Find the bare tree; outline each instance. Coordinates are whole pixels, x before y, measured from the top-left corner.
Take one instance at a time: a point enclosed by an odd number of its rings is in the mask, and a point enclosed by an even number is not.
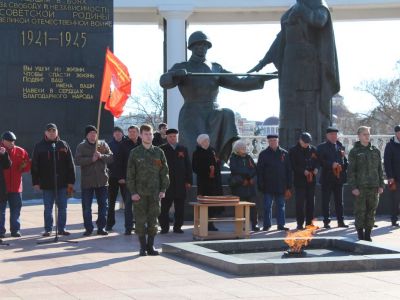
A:
[[[374,128],[375,133],[382,134],[387,134],[392,132],[394,126],[398,124],[400,119],[400,61],[398,61],[396,65],[396,76],[391,79],[381,79],[362,82],[358,89],[366,92],[373,96],[379,104],[367,114],[365,116],[361,122],[361,124],[367,124]]]
[[[153,126],[153,128],[157,128],[159,123],[162,122],[164,109],[163,92],[159,85],[154,83],[146,83],[141,87],[139,96],[132,96],[128,99],[127,106],[127,110],[133,112],[125,118],[130,118],[134,124],[139,125],[145,123],[149,124]]]

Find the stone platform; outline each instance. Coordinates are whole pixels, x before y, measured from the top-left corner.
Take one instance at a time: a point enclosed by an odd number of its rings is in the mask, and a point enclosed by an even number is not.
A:
[[[106,237],[95,236],[83,237],[82,213],[79,199],[69,202],[68,211],[67,229],[71,231],[70,239],[80,242],[76,244],[60,243],[56,244],[36,245],[37,241],[45,239],[40,236],[43,230],[43,205],[35,201],[24,202],[22,213],[22,238],[10,238],[8,232],[5,241],[12,244],[8,247],[0,247],[0,299],[54,299],[58,300],[69,299],[166,299],[170,300],[181,299],[301,299],[400,299],[400,271],[359,272],[310,275],[270,276],[251,276],[245,277],[234,275],[178,258],[173,258],[162,253],[159,257],[139,257],[137,236],[123,236],[123,211],[118,209],[116,230]],[[374,243],[397,247],[400,242],[400,229],[391,227],[388,220],[381,218],[377,223],[379,227],[373,230]],[[175,234],[157,235],[155,247],[159,248],[163,243],[192,242],[192,223],[187,223],[184,227],[185,234]],[[335,228],[337,222],[332,222],[333,229],[320,231],[317,236],[321,237],[340,236],[354,239],[356,235],[354,228]],[[271,231],[252,234],[250,239],[280,238],[284,237],[284,233],[276,231],[274,225]],[[289,219],[287,225],[294,230],[295,224],[293,219]],[[93,205],[94,213],[97,205]],[[316,224],[322,226],[320,221]]]

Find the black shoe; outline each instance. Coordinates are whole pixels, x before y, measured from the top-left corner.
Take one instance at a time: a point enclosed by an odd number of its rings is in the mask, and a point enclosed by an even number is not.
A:
[[[165,229],[161,229],[160,233],[163,234],[167,234],[169,231],[169,229],[163,228]]]
[[[70,232],[63,230],[64,231],[59,231],[58,233],[59,235],[68,236],[70,235]]]
[[[108,235],[108,232],[103,229],[99,229],[98,231],[97,229],[97,235],[101,235],[105,236]]]
[[[126,236],[131,235],[132,235],[132,230],[127,229],[126,231],[125,229],[124,235],[128,235]]]
[[[108,232],[114,231],[113,230],[113,228],[109,226],[106,226],[105,230]]]
[[[180,228],[174,228],[173,231],[175,233],[183,234],[185,232]]]
[[[376,228],[379,226],[375,224],[374,223],[373,227]]]
[[[325,223],[324,226],[325,229],[329,229],[332,227],[327,223]]]
[[[400,227],[399,223],[395,222],[392,222],[392,226],[395,227]]]
[[[144,236],[138,236],[139,241],[140,245],[140,249],[139,254],[141,256],[147,256],[146,249],[147,245],[146,244],[146,236],[142,235]]]
[[[254,226],[252,226],[252,231],[256,232],[260,231],[260,228],[256,225]]]
[[[341,228],[347,228],[350,226],[348,225],[343,222],[338,222],[338,227]]]
[[[365,229],[364,240],[372,242],[371,235],[371,229]]]
[[[208,231],[218,231],[218,227],[217,229],[211,221],[208,225]]]
[[[49,237],[51,234],[51,232],[49,231],[47,231],[43,233],[42,236],[45,237]]]
[[[263,231],[269,231],[271,227],[272,226],[264,226],[262,230]]]
[[[147,244],[146,251],[147,249],[147,254],[151,256],[155,256],[159,255],[159,253],[154,247],[154,236],[148,236],[147,240]]]
[[[305,228],[301,225],[297,225],[296,229],[297,227],[297,230],[302,230]]]
[[[21,233],[18,231],[14,232],[12,232],[11,235],[11,237],[21,237]]]
[[[282,226],[277,226],[277,230],[284,231],[288,231],[289,229],[289,228]]]
[[[92,232],[94,231],[90,230],[86,230],[83,234],[83,236],[88,236],[92,235]]]

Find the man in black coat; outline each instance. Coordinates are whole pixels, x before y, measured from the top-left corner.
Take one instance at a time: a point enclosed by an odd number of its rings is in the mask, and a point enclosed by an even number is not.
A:
[[[388,181],[389,188],[391,192],[392,202],[392,213],[391,218],[392,226],[399,227],[398,220],[399,209],[400,193],[400,124],[394,127],[395,134],[386,145],[384,153],[384,163],[385,171]]]
[[[316,182],[316,177],[319,165],[316,148],[309,144],[312,142],[312,138],[311,134],[307,132],[303,132],[300,136],[298,143],[289,150],[289,154],[291,165],[293,172],[293,178],[295,190],[296,202],[296,211],[297,229],[303,229],[304,221],[306,221],[305,225],[312,225],[312,221],[314,217],[315,188]]]
[[[118,176],[119,180],[117,181],[121,184],[126,185],[127,168],[128,162],[129,157],[131,150],[135,148],[141,144],[141,139],[139,136],[139,128],[133,125],[128,128],[128,138],[123,140],[121,143],[120,150],[114,158],[117,164]],[[131,235],[133,229],[134,223],[133,210],[133,206],[130,193],[127,187],[125,190],[124,200],[125,208],[124,212],[125,216],[125,235]]]
[[[263,230],[266,231],[270,229],[272,216],[272,201],[274,200],[276,204],[277,218],[277,230],[289,230],[289,228],[285,227],[285,199],[289,198],[292,181],[290,162],[288,152],[279,146],[278,134],[277,136],[272,134],[267,136],[269,147],[260,153],[257,164],[257,180],[258,188],[264,195],[264,219]]]
[[[344,223],[343,208],[343,185],[346,181],[347,177],[347,170],[348,162],[345,153],[345,148],[338,140],[338,129],[329,126],[326,131],[326,142],[321,143],[317,148],[318,157],[322,168],[320,179],[322,198],[322,209],[324,228],[330,228],[330,213],[329,209],[330,197],[332,193],[334,197],[336,216],[338,223],[338,227],[349,227]]]
[[[169,212],[173,202],[175,210],[173,232],[178,233],[183,233],[181,226],[183,225],[184,217],[184,206],[186,195],[186,191],[192,186],[192,169],[188,152],[186,147],[178,144],[178,130],[174,129],[169,129],[166,131],[167,143],[159,147],[164,151],[169,169],[170,184],[166,192],[165,198],[161,202],[161,213],[158,219],[161,227],[161,233],[164,234],[169,232]]]
[[[58,234],[63,235],[71,234],[65,230],[67,215],[67,196],[73,189],[75,181],[75,166],[71,150],[67,142],[60,139],[57,127],[54,123],[47,124],[43,139],[35,145],[33,150],[31,171],[33,188],[37,191],[42,190],[43,194],[44,210],[44,227],[45,231],[42,236],[50,236],[53,225],[53,219],[52,212],[55,200],[57,199],[58,214],[57,218]],[[56,172],[56,186],[54,176]]]
[[[158,131],[154,133],[154,135],[152,143],[155,146],[160,146],[167,143],[166,131],[168,130],[168,125],[165,123],[160,123],[158,126]]]
[[[113,162],[108,165],[109,175],[108,197],[109,203],[107,216],[107,220],[106,231],[112,231],[112,229],[115,224],[115,205],[119,190],[123,198],[126,193],[126,186],[124,182],[120,180],[121,169],[122,165],[116,159],[120,158],[119,154],[123,140],[125,139],[123,131],[120,127],[116,126],[113,130],[113,138],[108,144],[113,154],[114,158]]]

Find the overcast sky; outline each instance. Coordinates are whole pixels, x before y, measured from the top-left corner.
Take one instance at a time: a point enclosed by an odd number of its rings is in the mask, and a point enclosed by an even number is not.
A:
[[[367,112],[376,105],[374,99],[365,93],[355,90],[363,80],[372,80],[382,78],[389,78],[395,75],[394,70],[396,61],[400,60],[400,42],[398,36],[400,21],[372,21],[370,22],[335,22],[334,27],[338,54],[341,85],[340,94],[345,98],[345,103],[352,112]],[[188,26],[188,37],[193,31],[201,30],[210,36],[213,46],[209,51],[207,57],[211,61],[219,62],[224,68],[233,72],[245,72],[255,65],[264,55],[269,48],[280,28],[279,24],[270,24],[258,25],[204,25]],[[132,90],[132,95],[138,95],[144,83],[157,84],[159,77],[162,73],[163,59],[162,47],[163,37],[162,31],[156,25],[114,25],[114,52],[127,66],[133,79]],[[267,82],[263,90],[242,93],[231,91],[221,88],[218,101],[221,107],[228,107],[251,120],[261,121],[272,115],[279,116],[279,110],[278,85],[276,80]],[[274,67],[270,66],[261,72],[267,72],[274,71]]]

